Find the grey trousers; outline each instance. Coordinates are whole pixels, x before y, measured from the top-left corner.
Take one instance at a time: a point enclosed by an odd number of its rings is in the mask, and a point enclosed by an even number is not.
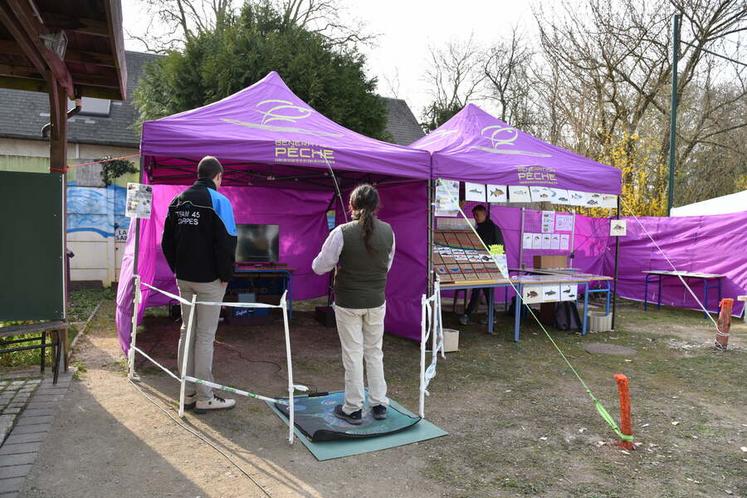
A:
[[[213,382],[212,370],[214,346],[214,341],[220,313],[220,306],[197,305],[194,314],[195,325],[193,326],[189,350],[190,354],[187,361],[186,375]],[[193,282],[181,280],[176,281],[182,298],[191,301],[194,295],[197,294],[197,301],[212,302],[222,302],[226,288],[219,279],[212,282]],[[181,374],[186,336],[190,311],[190,306],[181,304],[182,322],[178,353],[178,367]],[[197,394],[197,401],[208,401],[213,399],[212,388],[199,384],[187,383],[186,395]]]
[[[384,320],[386,312],[386,304],[376,308],[362,309],[343,308],[338,306],[334,306],[337,328],[342,348],[342,359],[345,370],[345,402],[342,409],[347,415],[363,408],[365,395],[364,386],[364,358],[369,390],[368,394],[370,407],[378,405],[388,406],[387,389],[384,374],[382,345],[384,330]]]

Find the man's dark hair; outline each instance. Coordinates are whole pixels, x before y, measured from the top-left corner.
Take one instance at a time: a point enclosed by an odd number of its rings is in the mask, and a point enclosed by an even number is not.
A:
[[[199,162],[197,170],[198,174],[198,178],[214,179],[218,174],[223,173],[223,168],[221,164],[218,159],[212,156],[206,156]]]
[[[486,212],[487,211],[485,206],[481,204],[477,204],[479,205],[474,206],[472,210],[473,215],[474,214],[479,211],[484,212]]]

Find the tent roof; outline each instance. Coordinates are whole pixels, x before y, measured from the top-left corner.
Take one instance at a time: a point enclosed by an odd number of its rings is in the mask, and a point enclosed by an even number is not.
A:
[[[577,154],[542,141],[494,117],[474,104],[469,104],[448,121],[425,137],[413,143],[411,147],[429,151],[433,154],[432,159],[433,177],[487,184],[544,186],[598,193],[620,194],[621,188],[621,172],[616,168],[602,164]]]
[[[671,217],[718,215],[747,211],[747,190],[690,204],[671,209]]]
[[[202,156],[215,155],[237,179],[241,172],[253,169],[259,172],[255,177],[271,174],[275,176],[309,174],[309,168],[315,170],[333,168],[335,172],[352,172],[362,178],[366,175],[427,179],[430,175],[429,155],[424,151],[384,142],[354,132],[334,122],[312,108],[293,93],[278,74],[273,71],[256,83],[215,103],[142,124],[141,154],[145,157],[150,180],[155,183],[176,183],[180,176],[194,178],[194,165]]]

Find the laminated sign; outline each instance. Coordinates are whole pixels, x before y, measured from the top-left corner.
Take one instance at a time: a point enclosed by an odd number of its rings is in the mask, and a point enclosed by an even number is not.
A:
[[[152,203],[152,187],[148,185],[136,183],[128,183],[127,188],[125,216],[132,218],[149,219],[151,215]]]
[[[612,219],[610,223],[610,236],[617,237],[626,236],[627,228],[627,220]]]
[[[503,245],[490,245],[490,253],[501,274],[505,278],[509,278],[508,266],[507,261],[507,257],[504,251]]]
[[[435,216],[442,217],[451,217],[459,215],[459,182],[455,181],[439,179],[436,187],[435,200]],[[484,185],[483,187],[483,197],[484,195]]]

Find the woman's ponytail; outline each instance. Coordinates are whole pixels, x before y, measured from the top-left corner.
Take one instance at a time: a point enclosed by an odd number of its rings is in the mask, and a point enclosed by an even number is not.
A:
[[[374,229],[374,217],[379,205],[379,196],[377,190],[372,186],[368,184],[363,184],[355,188],[351,194],[350,199],[350,206],[352,213],[352,218],[358,221],[361,225],[363,241],[366,248],[370,254],[376,251],[371,245],[371,239]]]

